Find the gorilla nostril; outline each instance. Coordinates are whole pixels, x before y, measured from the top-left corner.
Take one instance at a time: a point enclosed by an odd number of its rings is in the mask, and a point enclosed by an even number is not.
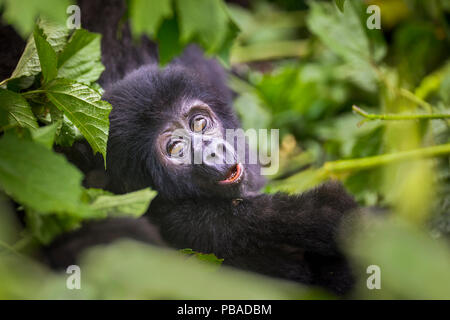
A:
[[[211,157],[215,157],[215,153],[211,153]]]

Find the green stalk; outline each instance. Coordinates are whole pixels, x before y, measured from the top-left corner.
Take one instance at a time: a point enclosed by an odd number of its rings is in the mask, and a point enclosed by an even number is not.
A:
[[[323,169],[328,173],[336,173],[363,170],[395,162],[416,159],[442,156],[450,154],[450,143],[441,145],[417,149],[401,152],[368,157],[359,159],[343,160],[324,163]]]
[[[437,114],[439,113],[433,114],[372,114],[368,113],[355,105],[353,105],[352,108],[353,111],[362,116],[368,120],[406,120],[435,119],[446,119],[450,118],[450,114]]]

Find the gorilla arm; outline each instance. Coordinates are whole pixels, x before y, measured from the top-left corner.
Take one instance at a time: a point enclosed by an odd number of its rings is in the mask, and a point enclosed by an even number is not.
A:
[[[160,227],[162,238],[171,246],[178,248],[188,248],[205,253],[214,253],[220,258],[224,258],[224,264],[262,273],[268,275],[311,284],[322,285],[340,294],[344,293],[352,287],[353,278],[346,261],[339,249],[337,241],[341,224],[350,222],[358,215],[356,203],[339,184],[329,183],[299,195],[288,195],[279,193],[274,195],[263,194],[240,199],[219,199],[185,200],[176,204],[157,197],[151,204],[148,216],[151,221]]]
[[[160,226],[163,239],[173,246],[181,248],[189,247],[202,252],[213,252],[217,255],[229,256],[240,247],[247,245],[259,245],[264,242],[282,243],[327,256],[339,255],[339,250],[336,244],[336,240],[340,223],[351,217],[350,213],[358,207],[355,202],[338,183],[329,183],[299,195],[288,195],[280,193],[273,195],[261,194],[240,199],[225,199],[211,198],[170,202],[157,197],[151,204],[148,216],[151,221]]]

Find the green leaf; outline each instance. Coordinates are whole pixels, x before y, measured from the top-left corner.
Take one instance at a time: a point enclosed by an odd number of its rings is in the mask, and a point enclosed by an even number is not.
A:
[[[44,215],[38,212],[33,210],[27,209],[26,211],[25,220],[27,228],[36,239],[41,243],[45,245],[51,243],[54,238],[59,235],[63,233],[74,229],[80,226],[81,218],[72,216],[50,215]]]
[[[346,237],[345,242],[347,249],[353,261],[353,269],[360,279],[358,296],[363,299],[372,298],[391,299],[450,299],[450,273],[450,254],[448,243],[431,238],[428,234],[401,221],[383,220],[377,221],[372,217],[369,223],[355,227],[356,236]],[[381,273],[381,282],[382,290],[367,290],[367,275],[366,270],[368,266],[374,264],[380,267]]]
[[[56,132],[58,128],[61,124],[56,122],[55,123],[32,130],[31,133],[33,140],[43,145],[47,148],[51,150],[55,139]]]
[[[12,125],[17,125],[21,127],[30,128],[38,128],[37,120],[33,114],[31,108],[28,103],[20,94],[7,90],[0,88],[0,110],[2,110],[3,116],[0,114],[1,117],[7,116],[7,121],[2,120],[1,122],[5,125],[4,121]]]
[[[77,134],[76,129],[72,122],[68,120],[66,116],[63,116],[61,124],[61,127],[58,128],[56,133],[55,142],[57,144],[66,147],[71,147],[76,138]]]
[[[226,37],[228,30],[228,26],[229,18],[222,0],[176,0],[177,12],[179,19],[181,35],[181,41],[185,43],[195,38],[199,40],[198,41],[207,51],[212,52],[220,48]]]
[[[76,138],[77,134],[77,130],[73,124],[64,114],[64,113],[55,106],[49,102],[49,106],[51,118],[51,122],[57,124],[56,134],[54,142],[58,145],[64,146],[65,147],[71,147]]]
[[[58,77],[75,80],[79,82],[88,84],[96,81],[104,70],[104,67],[101,62],[101,48],[100,46],[101,38],[100,34],[91,33],[82,29],[77,29],[63,50],[58,57]]]
[[[170,62],[173,57],[181,53],[185,46],[180,42],[180,36],[179,32],[178,23],[175,17],[172,18],[167,20],[164,20],[159,30],[156,38],[158,43],[158,47],[159,61],[161,65],[165,65],[166,63]]]
[[[97,288],[102,288],[102,298],[107,299],[117,299],[121,297],[150,299],[160,297],[199,299],[207,297],[211,299],[307,299],[327,297],[319,293],[317,289],[304,287],[299,285],[225,267],[221,267],[220,272],[216,272],[217,266],[205,263],[201,263],[195,259],[186,259],[179,253],[134,242],[125,241],[106,248],[95,248],[86,254],[81,263],[81,267],[87,277],[82,280],[92,284]],[[150,277],[144,275],[153,274],[158,269],[158,276]]]
[[[83,177],[80,171],[73,166],[61,155],[56,154],[40,144],[26,140],[22,140],[12,135],[7,135],[0,138],[0,187],[16,201],[34,210],[44,213],[51,213],[49,212],[62,213],[69,212],[79,214],[83,213],[81,206],[81,196],[82,192],[81,183]]]
[[[307,21],[309,29],[320,38],[324,44],[328,46],[331,50],[340,56],[345,60],[350,62],[355,61],[361,61],[365,62],[370,61],[371,57],[370,45],[362,24],[357,13],[351,5],[347,6],[349,10],[346,10],[344,14],[337,12],[330,3],[324,3],[310,2],[311,9]]]
[[[216,265],[220,266],[224,260],[225,259],[218,259],[216,255],[212,253],[208,254],[197,252],[189,248],[184,248],[186,249],[181,249],[180,252],[190,256],[192,256],[200,261],[202,261]]]
[[[90,189],[86,191],[92,199],[90,205],[91,209],[95,211],[100,215],[123,216],[139,217],[144,214],[147,210],[151,200],[156,196],[156,192],[148,188],[141,190],[121,195],[115,195],[106,191],[98,189]]]
[[[12,24],[17,31],[24,37],[28,36],[32,32],[35,21],[38,16],[42,16],[58,23],[64,24],[67,18],[66,11],[67,7],[71,4],[71,0],[47,0],[43,1],[29,0],[23,0],[19,1],[15,0],[3,0],[5,7],[3,18],[8,24]]]
[[[12,74],[11,78],[31,77],[36,75],[41,71],[41,67],[33,35],[31,35],[28,40],[24,51],[15,69]],[[58,53],[63,48],[66,43],[67,37],[69,31],[66,27],[40,19],[38,26],[42,31],[45,39],[52,47],[54,51]],[[26,83],[22,88],[26,88],[27,86],[31,85],[33,81]]]
[[[240,31],[240,30],[236,23],[234,23],[231,19],[229,24],[227,32],[224,41],[221,46],[217,51],[217,57],[219,60],[226,68],[230,68],[230,64],[231,50],[235,40]]]
[[[268,183],[265,188],[263,192],[270,193],[283,192],[292,194],[299,193],[303,192],[316,186],[324,182],[328,178],[326,172],[323,171],[323,169],[317,169],[307,169],[293,175],[286,179],[280,180],[274,180]]]
[[[173,14],[172,5],[171,7],[172,0],[131,0],[129,9],[131,18],[130,19],[131,25],[134,35],[140,35],[141,33],[145,33],[151,37],[155,35],[161,24],[165,18],[171,18]]]
[[[43,85],[49,82],[55,78],[57,74],[57,60],[56,53],[51,46],[45,39],[41,31],[37,27],[34,32],[34,39],[39,59],[42,72],[43,80]]]
[[[106,246],[97,246],[90,248],[79,259],[82,272],[82,290],[66,290],[67,274],[54,272],[23,255],[13,255],[0,259],[0,297],[4,299],[157,299],[163,297],[170,299],[320,299],[332,298],[330,294],[326,294],[318,289],[305,287],[292,283],[222,266],[220,272],[215,272],[216,267],[186,258],[178,252],[147,245],[142,243],[125,240]]]
[[[345,0],[335,0],[335,3],[337,7],[338,7],[341,12],[344,12],[344,6]]]
[[[369,79],[371,85],[366,85],[373,90],[376,75],[372,68],[372,64],[381,60],[384,56],[386,52],[385,44],[378,30],[367,30],[361,15],[363,11],[363,4],[356,1],[348,1],[344,14],[337,11],[331,3],[319,2],[310,1],[310,11],[307,20],[308,27],[312,33],[316,34],[323,43],[332,51],[339,56],[345,61],[351,65],[351,73],[349,77],[354,79],[357,83],[362,79]]]
[[[102,154],[104,159],[106,159],[106,146],[108,137],[109,121],[108,117],[112,107],[107,101],[102,101],[99,93],[87,86],[67,79],[57,79],[45,88],[47,97],[59,110],[63,111],[65,115],[80,131],[92,147],[94,153],[99,152]]]

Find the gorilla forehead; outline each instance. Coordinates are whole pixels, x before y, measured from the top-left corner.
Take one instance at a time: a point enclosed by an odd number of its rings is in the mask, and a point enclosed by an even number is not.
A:
[[[191,70],[178,65],[160,69],[156,66],[146,66],[133,72],[107,90],[103,98],[112,104],[113,108],[111,115],[111,126],[115,126],[115,121],[119,120],[118,124],[135,126],[144,124],[152,127],[154,131],[159,130],[166,123],[179,115],[185,105],[196,100],[206,103],[221,120],[227,124],[226,128],[235,128],[239,126],[231,108],[227,103],[226,99],[227,93],[218,91],[215,87],[204,82]],[[119,121],[125,117],[127,121]]]

